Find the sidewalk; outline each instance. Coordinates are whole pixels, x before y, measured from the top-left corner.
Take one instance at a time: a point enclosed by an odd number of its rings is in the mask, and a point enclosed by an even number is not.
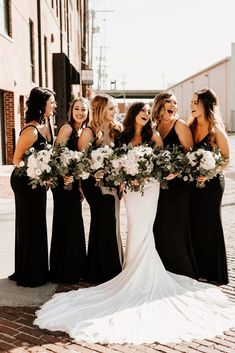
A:
[[[45,330],[41,330],[33,324],[36,307],[13,308],[9,307],[0,307],[0,352],[5,352],[18,353],[29,352],[33,353],[40,352],[68,353],[69,352],[90,353],[94,352],[107,353],[121,352],[124,353],[154,353],[158,352],[173,353],[220,353],[235,353],[235,328],[211,340],[194,341],[189,343],[162,345],[156,343],[137,346],[127,344],[123,345],[111,345],[89,344],[80,342],[76,343],[71,340],[68,335],[61,332],[52,332]],[[0,279],[8,276],[13,270],[14,224],[14,201],[13,194],[10,188],[9,179],[12,166],[4,166],[0,168],[0,269]],[[232,161],[230,166],[226,172],[226,187],[222,205],[222,213],[228,259],[230,282],[227,286],[221,287],[223,291],[231,300],[235,302],[235,134],[229,136],[232,153]],[[127,228],[124,204],[122,202],[121,211],[121,227],[123,242],[125,245]],[[89,227],[89,208],[85,201],[83,208],[84,220],[87,236]],[[50,192],[48,195],[48,229],[51,230],[52,204],[52,200]],[[77,285],[59,286],[57,292],[72,290],[80,287]]]

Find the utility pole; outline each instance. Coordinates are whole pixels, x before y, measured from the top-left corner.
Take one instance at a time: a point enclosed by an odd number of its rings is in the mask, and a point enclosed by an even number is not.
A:
[[[112,10],[96,10],[92,9],[90,12],[91,16],[91,44],[90,53],[89,68],[92,69],[93,69],[93,58],[94,40],[94,34],[99,32],[100,28],[95,26],[96,13],[108,13],[115,12]],[[101,88],[101,79],[102,75],[105,75],[106,77],[106,73],[103,71],[102,70],[102,55],[104,55],[104,51],[105,47],[101,45],[100,47],[99,58],[98,74],[98,78],[97,89],[100,90]]]

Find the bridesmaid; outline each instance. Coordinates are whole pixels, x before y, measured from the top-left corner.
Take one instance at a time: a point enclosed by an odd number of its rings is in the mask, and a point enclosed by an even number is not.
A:
[[[160,189],[157,211],[153,229],[154,233],[156,248],[166,269],[171,272],[195,278],[197,278],[196,262],[193,250],[190,232],[189,209],[190,185],[175,176],[170,174],[168,178],[169,189]],[[168,146],[171,147],[174,145],[181,146],[184,151],[188,151],[193,145],[192,133],[186,123],[181,119],[177,118],[177,101],[175,96],[169,92],[163,92],[156,96],[153,103],[152,112],[153,120],[156,124],[156,128],[163,140],[164,147]]]
[[[13,162],[16,167],[13,171],[11,177],[11,186],[13,190],[15,198],[15,272],[8,278],[15,281],[18,286],[31,287],[36,287],[45,284],[48,280],[48,251],[47,236],[46,213],[46,186],[39,186],[34,189],[28,185],[29,181],[28,176],[17,176],[15,173],[16,169],[24,158],[26,151],[32,147],[38,150],[42,150],[46,142],[53,143],[53,138],[50,118],[53,116],[56,105],[54,93],[46,88],[35,87],[31,91],[27,103],[27,109],[25,119],[26,124],[20,133],[13,159]]]
[[[50,273],[51,281],[58,283],[73,283],[85,278],[86,272],[86,250],[84,226],[83,222],[81,200],[82,202],[82,195],[80,190],[78,181],[73,181],[72,177],[65,177],[60,182],[58,187],[52,189],[54,204],[53,218],[52,235],[50,255]],[[83,128],[86,127],[89,121],[89,101],[82,97],[73,99],[68,115],[68,121],[61,127],[57,136],[55,144],[57,145],[61,143],[65,145],[71,150],[75,151],[77,147],[79,136]],[[68,184],[72,181],[72,189],[67,191],[64,187],[64,184]]]
[[[205,187],[198,188],[194,185],[191,195],[190,202],[191,229],[193,245],[199,270],[199,276],[201,280],[214,283],[219,285],[228,283],[228,275],[225,245],[222,225],[221,220],[221,204],[224,188],[224,177],[222,170],[219,174],[211,180],[207,182],[206,177],[200,176],[197,181],[205,182]],[[214,92],[209,87],[195,92],[191,104],[192,118],[189,125],[194,137],[195,148],[203,148],[210,150],[214,147],[219,147],[222,155],[228,160],[229,156],[229,149],[228,138],[222,121],[218,114],[218,101]],[[221,170],[229,163],[227,161]]]
[[[119,216],[118,212],[120,202],[115,191],[113,194],[103,194],[99,186],[95,186],[96,180],[91,176],[82,182],[82,186],[84,194],[90,206],[91,219],[88,248],[88,281],[95,283],[102,283],[116,276],[122,270],[122,247],[119,226]],[[114,121],[117,113],[115,101],[111,96],[104,94],[97,94],[91,102],[92,118],[90,125],[83,130],[78,142],[78,150],[87,149],[91,142],[95,148],[103,145],[109,145],[115,142],[122,129],[121,124]]]

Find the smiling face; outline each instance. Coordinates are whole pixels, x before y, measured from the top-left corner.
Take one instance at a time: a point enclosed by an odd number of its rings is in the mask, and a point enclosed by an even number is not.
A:
[[[178,108],[178,106],[176,98],[174,95],[171,95],[169,98],[165,99],[162,110],[162,117],[166,119],[167,120],[174,118]]]
[[[204,109],[203,105],[199,99],[198,100],[198,95],[196,94],[194,94],[193,99],[192,99],[190,107],[191,107],[191,112],[193,117],[195,118],[199,118],[203,116],[204,116]]]
[[[54,95],[51,95],[47,101],[46,103],[44,116],[47,117],[53,116],[54,115],[55,107],[56,109],[56,104]]]
[[[149,104],[145,104],[141,109],[140,112],[136,115],[135,122],[136,125],[145,126],[150,119],[150,108]]]
[[[108,100],[108,102],[106,108],[104,112],[105,113],[104,116],[104,120],[110,122],[114,120],[117,114],[117,108],[116,104],[114,100]]]
[[[84,102],[80,101],[76,101],[73,106],[72,113],[72,115],[73,119],[78,126],[81,126],[83,122],[87,119],[88,111],[88,107]]]

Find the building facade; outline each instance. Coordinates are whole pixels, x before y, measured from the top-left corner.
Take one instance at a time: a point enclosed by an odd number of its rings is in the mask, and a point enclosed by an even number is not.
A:
[[[82,70],[88,69],[89,57],[89,19],[88,0],[0,0],[0,146],[1,150],[0,157],[0,164],[11,164],[15,146],[15,142],[24,123],[25,102],[31,89],[36,86],[48,87],[56,92],[57,110],[55,125],[60,126],[67,118],[68,105],[74,95],[86,95],[86,86],[82,84]]]
[[[173,92],[177,98],[179,106],[179,115],[186,120],[189,118],[191,113],[190,108],[190,103],[194,92],[200,89],[207,87],[213,89],[218,97],[220,106],[220,112],[226,128],[227,132],[235,132],[235,43],[232,43],[231,53],[231,57],[227,57],[212,65],[180,82],[167,88],[167,90]]]

